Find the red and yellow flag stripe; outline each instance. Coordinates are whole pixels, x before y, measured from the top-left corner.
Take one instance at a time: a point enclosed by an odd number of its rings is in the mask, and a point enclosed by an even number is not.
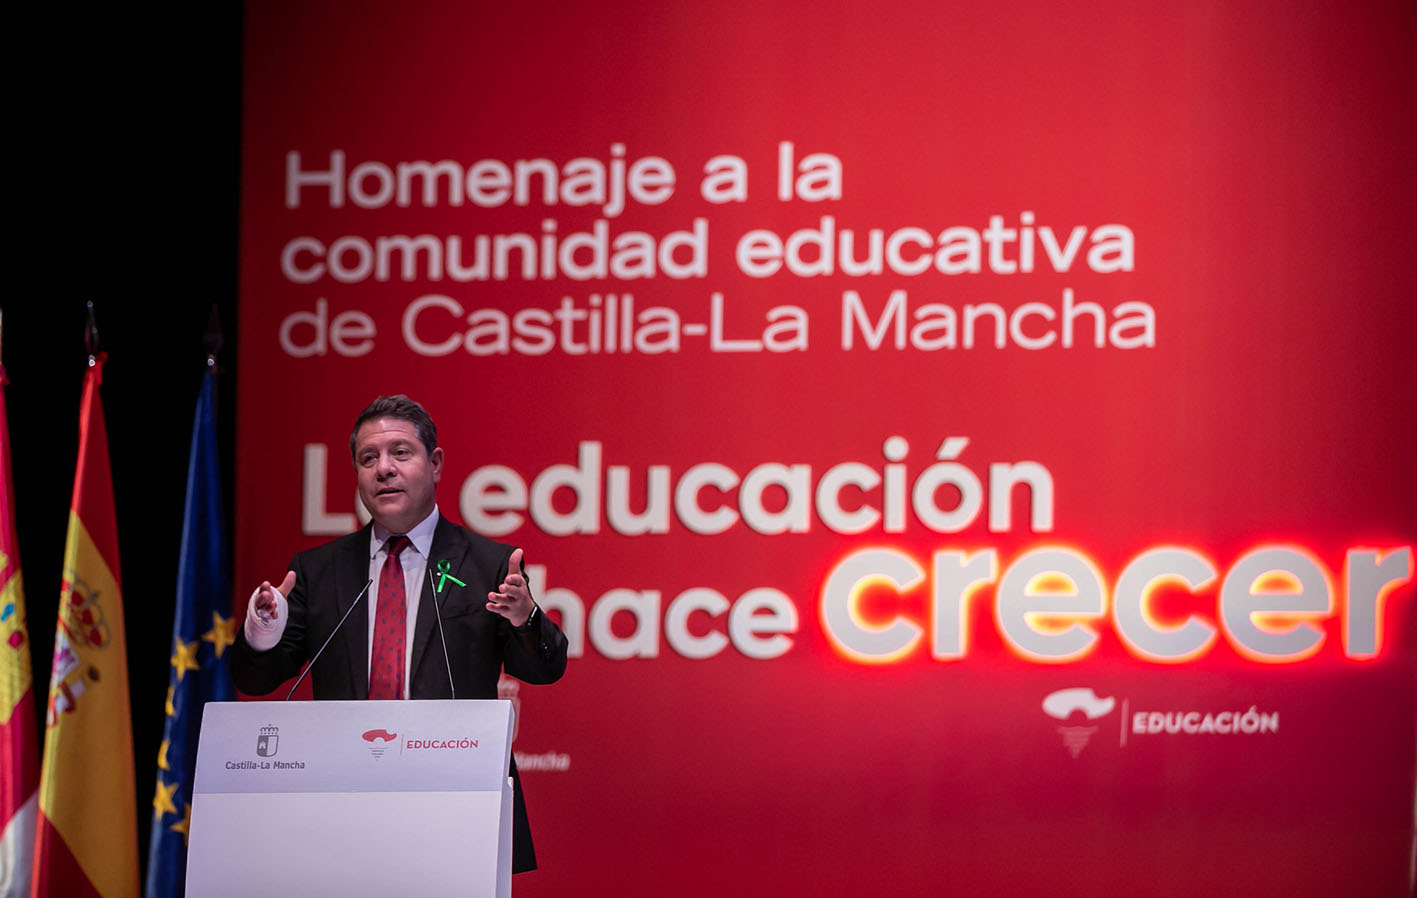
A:
[[[21,570],[15,528],[8,428],[3,388],[6,381],[4,369],[0,364],[0,895],[26,895],[30,887],[38,773],[38,746],[36,734],[30,656]]]
[[[87,370],[81,406],[79,456],[69,520],[39,791],[40,820],[35,842],[34,895],[93,895],[110,898],[138,895],[137,819],[124,626],[118,563],[118,546],[105,425],[98,393],[102,364],[100,357]]]

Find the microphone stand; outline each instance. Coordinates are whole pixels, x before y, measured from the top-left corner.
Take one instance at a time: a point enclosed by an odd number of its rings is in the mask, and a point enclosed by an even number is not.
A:
[[[320,656],[328,646],[337,632],[338,633],[353,610],[367,593],[374,579],[370,578],[332,631],[290,690],[284,700],[289,701],[294,692],[309,673]]]

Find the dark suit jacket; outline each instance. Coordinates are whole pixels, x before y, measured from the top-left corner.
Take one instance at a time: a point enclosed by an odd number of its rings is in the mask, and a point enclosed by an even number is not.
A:
[[[486,598],[505,578],[513,547],[485,539],[439,516],[430,549],[429,570],[447,559],[451,574],[467,585],[461,588],[449,580],[439,599],[452,674],[458,698],[496,699],[499,674],[504,666],[509,674],[530,683],[552,683],[561,677],[567,663],[567,640],[559,628],[542,613],[536,615],[537,625],[529,636],[517,634],[506,619],[485,609]],[[295,556],[290,567],[298,576],[288,599],[288,618],[280,644],[263,653],[251,649],[239,627],[232,657],[232,675],[237,688],[250,695],[265,695],[295,676],[323,644],[369,579],[370,527]],[[309,674],[315,700],[362,700],[368,697],[368,611],[363,607],[354,611]],[[412,699],[450,699],[448,673],[437,631],[433,586],[424,578],[410,654],[409,693]],[[513,871],[535,870],[536,862],[519,778],[514,761],[510,769],[514,782]],[[374,601],[376,584],[364,601]]]

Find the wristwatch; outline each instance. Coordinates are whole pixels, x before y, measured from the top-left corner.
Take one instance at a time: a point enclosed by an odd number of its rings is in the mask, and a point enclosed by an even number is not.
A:
[[[539,606],[533,603],[533,608],[526,621],[523,625],[514,628],[515,632],[524,633],[529,632],[534,628],[537,617],[539,613]]]

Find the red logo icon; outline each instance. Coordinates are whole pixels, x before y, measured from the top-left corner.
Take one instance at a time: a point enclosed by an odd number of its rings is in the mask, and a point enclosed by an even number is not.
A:
[[[389,745],[397,738],[397,734],[383,729],[373,729],[362,734],[362,739],[369,743],[370,752],[376,760],[382,757]]]

